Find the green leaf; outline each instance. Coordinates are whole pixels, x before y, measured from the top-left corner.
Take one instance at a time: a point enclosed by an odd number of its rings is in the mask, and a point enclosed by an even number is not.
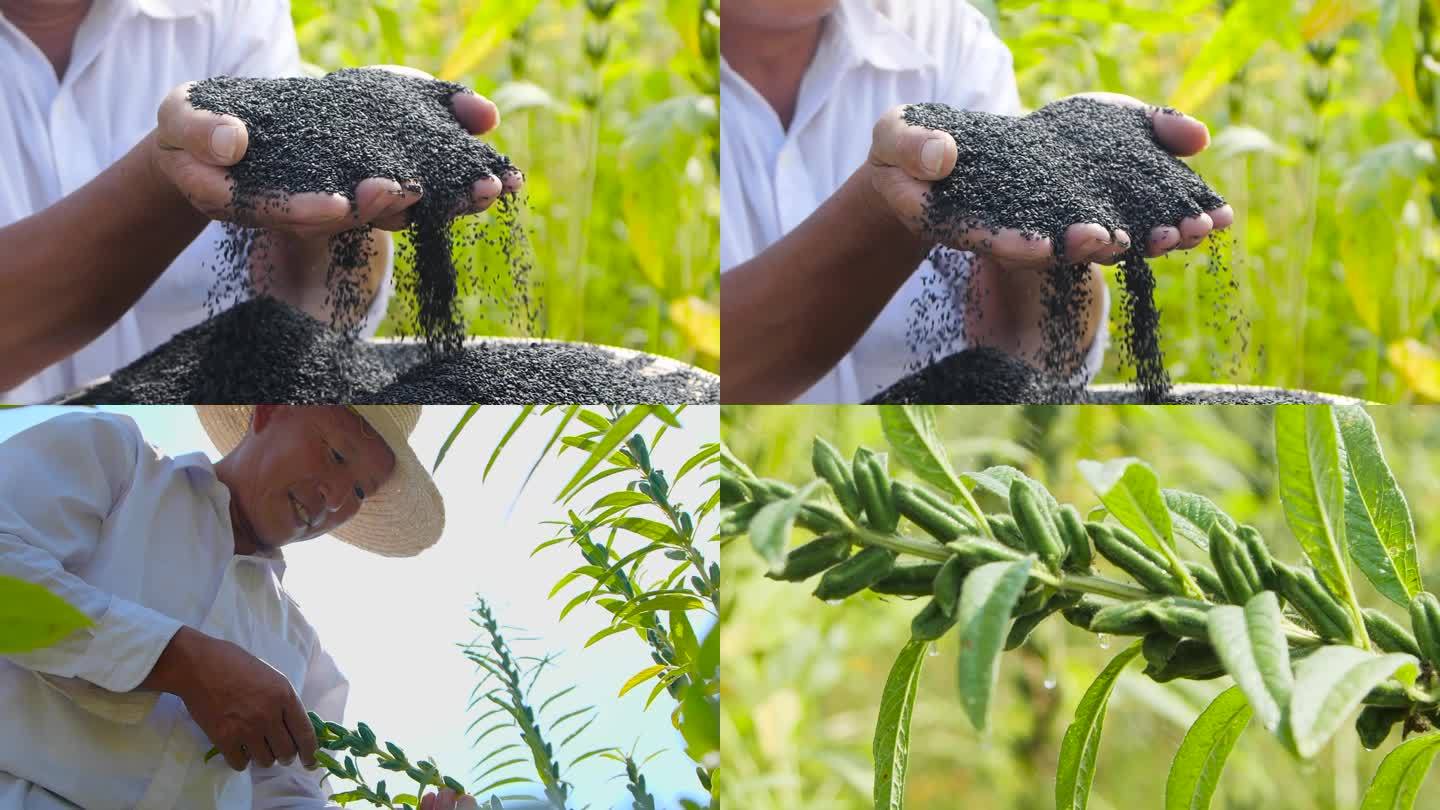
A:
[[[635,687],[662,672],[666,669],[666,665],[662,664],[657,664],[641,670],[626,681],[621,688],[617,697],[622,697],[629,691]]]
[[[1201,714],[1188,731],[1172,763],[1166,786],[1165,810],[1208,810],[1226,761],[1249,722],[1253,711],[1240,687],[1231,687],[1217,696]]]
[[[1189,59],[1178,86],[1171,96],[1170,104],[1182,110],[1194,110],[1202,105],[1224,86],[1250,59],[1263,44],[1271,40],[1296,41],[1292,4],[1270,0],[1237,0],[1225,14],[1221,24],[1211,35],[1198,54]]]
[[[1346,537],[1351,558],[1381,594],[1407,608],[1412,597],[1423,589],[1418,565],[1413,521],[1406,499],[1386,462],[1372,420],[1362,406],[1337,407],[1336,414],[1344,449],[1345,513]]]
[[[1027,583],[1034,557],[1030,556],[1017,561],[989,563],[976,568],[967,576],[957,612],[959,643],[958,679],[961,702],[974,727],[979,731],[985,728],[991,694],[998,675],[999,659],[1011,618],[1011,613]]]
[[[1418,665],[1414,657],[1401,653],[1377,655],[1346,645],[1325,646],[1308,656],[1297,666],[1289,714],[1290,730],[1297,754],[1306,759],[1313,757],[1325,745],[1372,688],[1403,670],[1401,677],[1412,681]]]
[[[1162,496],[1171,513],[1173,529],[1175,533],[1185,538],[1203,550],[1208,550],[1208,536],[1211,525],[1218,522],[1225,528],[1233,532],[1238,528],[1236,522],[1221,510],[1210,500],[1202,495],[1173,489],[1161,489]]]
[[[447,454],[452,444],[469,421],[479,409],[480,405],[470,405],[447,437],[439,451],[432,467],[432,473],[437,469]],[[512,424],[509,430],[497,446],[482,476],[482,482],[501,450],[518,427],[534,406],[530,404]]]
[[[1276,453],[1279,470],[1280,497],[1288,525],[1319,577],[1351,610],[1356,628],[1364,628],[1364,623],[1355,598],[1343,552],[1345,525],[1345,489],[1338,430],[1332,405],[1280,405],[1275,408]]]
[[[561,491],[556,500],[560,500],[574,487],[584,480],[594,468],[628,437],[653,411],[653,405],[639,405],[630,410],[617,420],[596,444],[585,461]]]
[[[1440,733],[1432,733],[1411,739],[1398,746],[1387,755],[1376,772],[1363,798],[1360,810],[1409,810],[1413,807],[1421,786],[1436,754],[1440,749]]]
[[[1278,730],[1291,697],[1293,682],[1288,650],[1279,603],[1274,592],[1263,591],[1251,599],[1244,607],[1225,605],[1212,607],[1206,617],[1209,637],[1226,669],[1254,708],[1264,726],[1272,732]]]
[[[749,533],[752,546],[767,564],[771,573],[777,573],[783,569],[790,535],[796,515],[820,482],[815,480],[789,498],[767,504],[753,518],[749,526]]]
[[[697,466],[701,466],[717,456],[719,451],[718,443],[703,444],[700,449],[682,464],[671,483],[672,487],[680,481],[686,474]]]
[[[684,545],[683,539],[674,529],[667,525],[650,519],[634,517],[625,517],[614,521],[612,525],[616,528],[633,532],[656,542],[671,546],[679,546]],[[799,504],[795,508],[798,513]]]
[[[1112,516],[1142,539],[1148,545],[1164,554],[1178,574],[1182,572],[1175,551],[1171,513],[1162,494],[1154,471],[1144,462],[1134,458],[1121,458],[1102,463],[1083,459],[1078,464],[1080,472]]]
[[[926,406],[904,405],[881,405],[878,409],[883,432],[898,460],[924,481],[952,495],[959,495],[965,489],[950,464],[936,429],[932,410]]]
[[[909,729],[921,672],[929,642],[912,640],[902,649],[889,674],[883,693],[873,741],[873,758],[875,765],[873,789],[874,807],[878,810],[899,810],[903,807],[905,782],[909,753]]]
[[[1421,0],[1381,0],[1378,29],[1381,45],[1381,55],[1408,102],[1417,102],[1419,95],[1414,76],[1415,70],[1419,9]]]
[[[0,574],[0,654],[16,654],[52,646],[74,633],[93,624],[87,616],[41,585]]]
[[[630,490],[622,490],[607,494],[596,501],[588,511],[593,511],[614,506],[633,506],[651,504],[651,497],[639,492]]]
[[[1105,713],[1115,684],[1121,672],[1141,652],[1141,642],[1136,642],[1116,656],[1096,678],[1077,705],[1072,723],[1068,726],[1062,741],[1056,777],[1056,810],[1085,810],[1088,804],[1103,727]]]
[[[961,477],[969,486],[983,490],[1008,504],[1009,494],[1012,483],[1016,480],[1022,480],[1032,485],[1041,496],[1048,508],[1055,510],[1059,509],[1059,503],[1047,489],[1018,469],[1007,465],[996,465],[977,472],[963,473]]]

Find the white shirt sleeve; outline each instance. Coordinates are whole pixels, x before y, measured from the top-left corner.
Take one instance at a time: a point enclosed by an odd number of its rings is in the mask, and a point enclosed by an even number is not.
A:
[[[141,452],[147,451],[136,426],[128,418],[76,412],[55,418],[15,435],[0,446],[0,573],[43,586],[90,618],[94,624],[45,649],[4,656],[9,661],[36,672],[88,681],[113,692],[130,692],[144,680],[182,622],[137,603],[108,594],[71,573],[99,551],[102,523],[130,484]]]
[[[288,766],[278,765],[268,768],[251,768],[253,810],[319,810],[338,807],[327,800],[335,792],[323,767],[311,772],[297,762]],[[342,722],[350,684],[318,641],[313,645],[304,683],[299,696],[305,708],[330,722]]]

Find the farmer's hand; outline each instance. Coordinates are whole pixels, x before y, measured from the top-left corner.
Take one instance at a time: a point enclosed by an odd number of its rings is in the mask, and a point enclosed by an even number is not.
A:
[[[949,175],[958,159],[957,147],[951,134],[905,123],[903,104],[888,111],[874,126],[869,162],[876,190],[909,229],[923,237],[922,212],[931,184]],[[949,236],[945,242],[952,247],[984,253],[1005,269],[1045,267],[1053,261],[1055,251],[1049,238],[1032,238],[1015,229],[1001,229],[997,234],[982,226]],[[1144,108],[1151,114],[1159,143],[1176,156],[1189,156],[1203,150],[1209,143],[1209,131],[1202,122],[1182,114],[1165,113],[1128,96],[1110,93],[1087,93],[1080,96],[1108,103]],[[1147,235],[1146,255],[1158,256],[1177,248],[1188,249],[1199,245],[1212,230],[1227,229],[1233,220],[1233,210],[1227,205],[1183,220],[1178,226],[1158,226]],[[1065,256],[1075,263],[1095,262],[1112,265],[1130,248],[1132,235],[1117,229],[1114,240],[1103,226],[1096,223],[1074,223],[1066,230]]]
[[[248,147],[248,132],[240,119],[194,108],[189,101],[190,83],[174,87],[164,100],[157,115],[156,147],[151,156],[155,166],[195,207],[212,219],[238,222],[250,226],[292,232],[304,237],[326,237],[367,223],[388,230],[403,230],[408,223],[404,211],[419,201],[424,189],[405,189],[396,181],[384,178],[369,178],[355,188],[356,208],[352,213],[349,200],[341,194],[308,193],[292,195],[283,209],[236,213],[227,168],[242,159]],[[460,93],[451,98],[455,118],[472,134],[483,134],[497,127],[500,113],[492,102],[474,93]],[[523,177],[516,171],[502,178],[486,177],[474,183],[471,205],[460,214],[484,211],[503,193],[514,193],[523,186]],[[433,76],[418,70],[398,66],[373,67],[429,80]]]
[[[425,794],[421,799],[419,810],[480,810],[474,797],[467,795],[461,796],[447,788],[440,791],[436,794]]]
[[[169,692],[181,698],[192,718],[217,747],[232,770],[243,771],[249,763],[261,767],[291,762],[298,754],[305,767],[313,768],[318,744],[304,708],[286,677],[237,645],[207,635],[188,627],[182,627],[158,660],[154,670],[140,686]]]

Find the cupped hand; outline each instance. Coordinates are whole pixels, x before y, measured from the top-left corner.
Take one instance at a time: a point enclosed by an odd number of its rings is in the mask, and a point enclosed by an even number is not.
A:
[[[479,810],[477,802],[473,796],[456,794],[453,790],[446,788],[434,794],[425,794],[420,801],[419,810]]]
[[[874,125],[869,161],[875,189],[892,210],[916,235],[924,236],[923,211],[931,184],[950,175],[958,159],[958,149],[950,133],[913,125],[904,121],[904,104],[891,109]],[[980,225],[946,237],[949,246],[982,254],[1004,269],[1039,269],[1053,263],[1056,253],[1050,239],[1007,228],[995,232]],[[1179,113],[1165,111],[1128,96],[1111,93],[1086,93],[1079,96],[1102,102],[1145,109],[1152,118],[1157,139],[1171,153],[1181,157],[1197,154],[1209,145],[1209,131],[1201,121]],[[1234,218],[1232,207],[1226,205],[1185,219],[1176,226],[1157,226],[1147,236],[1146,255],[1156,257],[1177,249],[1191,249],[1201,244],[1210,232],[1229,228]],[[1119,229],[1113,235],[1099,223],[1074,223],[1065,232],[1065,257],[1075,263],[1115,264],[1131,248],[1132,236]]]
[[[159,107],[153,161],[157,168],[195,207],[211,219],[237,222],[247,226],[292,232],[303,237],[328,236],[367,224],[387,230],[402,230],[409,224],[405,211],[420,200],[424,191],[386,178],[369,178],[356,185],[354,211],[349,200],[342,194],[306,193],[290,195],[286,206],[270,206],[260,210],[236,211],[228,168],[241,160],[248,149],[249,134],[243,122],[235,117],[197,109],[189,103],[190,82],[173,88]],[[452,96],[451,105],[458,122],[474,135],[483,135],[499,125],[499,111],[491,101],[470,91]],[[489,176],[474,183],[470,203],[456,215],[482,212],[503,195],[517,193],[523,186],[523,176],[515,170],[500,178]],[[425,72],[403,66],[381,65],[370,67],[425,79],[434,78]]]

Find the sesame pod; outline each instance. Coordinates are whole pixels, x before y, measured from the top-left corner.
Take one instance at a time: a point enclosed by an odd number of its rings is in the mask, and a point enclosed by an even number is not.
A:
[[[1213,602],[1222,603],[1226,601],[1223,586],[1215,570],[1199,562],[1186,560],[1181,563],[1196,582],[1207,599]]]
[[[816,475],[825,480],[845,513],[853,520],[859,520],[863,514],[863,510],[850,469],[834,446],[822,438],[816,436],[812,450],[812,466]]]
[[[1377,609],[1365,608],[1362,612],[1367,635],[1381,651],[1406,653],[1421,658],[1421,652],[1415,637],[1397,622]]]
[[[1180,597],[1167,597],[1151,602],[1151,614],[1166,633],[1179,637],[1208,639],[1208,634],[1206,618],[1211,605],[1196,600]]]
[[[1243,605],[1266,587],[1246,545],[1217,521],[1212,524],[1209,533],[1209,554],[1223,588],[1226,600],[1231,604]]]
[[[1041,562],[1053,571],[1059,571],[1067,551],[1065,544],[1047,511],[1041,503],[1033,486],[1022,479],[1017,478],[1011,482],[1009,497],[1011,513],[1029,550],[1037,554]]]
[[[649,452],[644,440],[640,435],[636,434],[630,437],[626,442],[627,446],[630,450],[634,459],[639,467],[643,470],[647,470],[651,469],[651,464]]]
[[[871,591],[888,595],[917,596],[934,594],[934,580],[942,567],[942,563],[922,563],[924,564],[897,565],[890,573],[870,586]]]
[[[1004,646],[1005,651],[1012,650],[1022,645],[1037,626],[1047,618],[1055,613],[1078,604],[1083,596],[1078,592],[1059,592],[1051,596],[1042,609],[1021,616],[1013,622]]]
[[[796,524],[817,534],[824,534],[849,530],[847,522],[843,515],[833,507],[826,503],[811,501],[803,504],[797,513],[795,520]]]
[[[756,502],[765,503],[787,499],[796,493],[796,488],[785,482],[772,479],[757,479],[747,482]]]
[[[1153,592],[1177,595],[1183,593],[1183,588],[1177,579],[1171,574],[1162,558],[1158,563],[1155,558],[1159,555],[1131,533],[1121,527],[1112,527],[1089,522],[1086,527],[1098,553],[1136,580],[1141,586]]]
[[[934,600],[947,615],[953,615],[956,611],[960,598],[964,580],[970,569],[956,556],[952,556],[943,565],[934,580]]]
[[[1142,644],[1142,654],[1148,666],[1159,668],[1165,667],[1183,639],[1162,631],[1145,634]]]
[[[1127,602],[1105,606],[1094,615],[1089,624],[1089,628],[1092,632],[1116,635],[1142,635],[1163,630],[1151,611],[1151,600]]]
[[[896,556],[895,552],[879,547],[872,546],[864,549],[824,573],[813,594],[823,600],[829,601],[848,597],[874,584],[893,570]]]
[[[1372,688],[1363,700],[1364,705],[1394,708],[1408,708],[1412,701],[1402,685],[1393,680],[1387,680]]]
[[[887,470],[885,457],[864,448],[859,448],[853,459],[852,469],[857,491],[871,529],[883,534],[893,533],[898,525],[899,514],[892,500],[889,474]]]
[[[782,571],[765,574],[768,578],[784,581],[803,581],[848,559],[851,552],[851,544],[849,538],[841,534],[826,534],[795,548],[788,553]]]
[[[911,620],[912,639],[929,641],[938,639],[956,623],[957,617],[952,613],[947,613],[940,605],[938,599],[933,599]]]
[[[1027,553],[1031,550],[1022,534],[1016,521],[1012,516],[1001,514],[987,514],[985,517],[988,525],[995,539],[1018,552]]]
[[[1409,608],[1412,628],[1421,657],[1433,664],[1440,664],[1440,601],[1432,593],[1421,591],[1412,598]]]
[[[946,544],[946,548],[950,549],[967,569],[972,569],[987,563],[1001,561],[1013,562],[1025,556],[1019,552],[998,543],[980,538],[967,538]]]
[[[1092,596],[1084,595],[1075,604],[1062,608],[1062,615],[1070,624],[1088,631],[1095,615],[1104,607],[1104,603]]]
[[[718,476],[720,503],[722,507],[730,507],[751,500],[752,496],[748,487],[742,480],[732,473],[723,470]]]
[[[1245,548],[1265,590],[1279,591],[1279,580],[1277,576],[1277,564],[1260,534],[1255,528],[1247,525],[1240,525],[1237,530],[1235,536]]]
[[[763,505],[758,502],[750,501],[731,508],[722,515],[717,531],[720,536],[725,537],[739,536],[747,533],[750,522]]]
[[[1067,547],[1067,554],[1064,566],[1066,570],[1077,572],[1088,572],[1093,566],[1093,555],[1088,534],[1085,529],[1084,522],[1076,508],[1068,503],[1061,508],[1055,521]]]
[[[940,542],[950,542],[965,534],[971,533],[968,526],[958,516],[957,510],[939,508],[927,498],[922,496],[920,487],[901,481],[894,481],[891,486],[892,499],[900,514]]]
[[[1174,648],[1168,658],[1162,666],[1154,666],[1148,663],[1143,673],[1159,684],[1182,678],[1194,680],[1206,680],[1216,678],[1226,674],[1224,666],[1210,643],[1193,639],[1182,639]]]
[[[1355,728],[1362,744],[1367,750],[1375,750],[1386,740],[1395,724],[1403,720],[1409,714],[1406,708],[1391,708],[1376,706],[1365,706],[1357,716]]]
[[[1283,563],[1276,563],[1276,576],[1281,592],[1322,638],[1349,642],[1354,636],[1354,627],[1348,611],[1324,587],[1309,571],[1292,567]]]
[[[965,534],[979,534],[979,528],[972,515],[949,500],[943,495],[932,490],[926,486],[917,484],[912,489],[914,496],[945,514],[949,518],[961,524]]]

